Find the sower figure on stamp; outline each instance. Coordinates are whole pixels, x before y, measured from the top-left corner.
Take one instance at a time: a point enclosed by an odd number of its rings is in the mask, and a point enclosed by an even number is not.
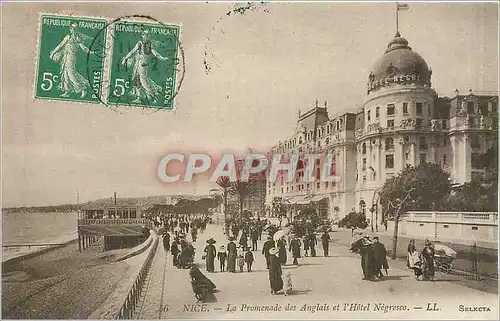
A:
[[[77,25],[76,23],[72,23],[69,28],[69,32],[50,54],[50,58],[54,61],[58,62],[60,66],[59,83],[58,87],[62,92],[61,97],[69,97],[70,94],[80,94],[81,98],[85,97],[89,84],[88,80],[85,78],[76,70],[77,56],[79,49],[89,54],[93,54],[83,43],[84,40],[92,40],[92,38],[76,31]]]
[[[149,67],[151,66],[154,59],[158,59],[164,61],[169,59],[164,57],[156,51],[155,47],[159,46],[161,43],[150,38],[149,32],[148,30],[144,30],[141,35],[141,40],[138,41],[134,47],[122,60],[122,64],[126,66],[131,66],[133,71],[132,77],[133,85],[132,95],[137,98],[132,102],[139,103],[143,99],[151,100],[153,102],[157,102],[157,97],[162,89],[149,75]]]

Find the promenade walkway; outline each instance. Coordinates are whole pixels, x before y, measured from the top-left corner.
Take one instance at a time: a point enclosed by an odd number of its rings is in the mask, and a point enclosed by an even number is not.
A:
[[[191,289],[188,271],[172,267],[171,255],[164,252],[163,248],[159,246],[146,288],[145,295],[139,304],[137,319],[228,319],[278,319],[287,318],[302,319],[315,318],[324,319],[409,318],[434,319],[443,317],[465,319],[496,318],[498,313],[497,295],[468,288],[458,283],[455,277],[438,274],[436,282],[417,282],[411,272],[407,270],[401,262],[390,260],[389,276],[378,282],[363,281],[359,256],[350,253],[345,245],[337,241],[334,234],[329,257],[322,257],[321,245],[317,246],[318,257],[308,257],[300,259],[299,266],[286,265],[282,271],[291,273],[295,292],[291,296],[275,295],[270,294],[269,281],[264,258],[260,252],[265,235],[259,245],[259,251],[254,252],[255,260],[253,272],[221,273],[216,261],[216,273],[206,273],[204,262],[201,259],[206,240],[212,237],[217,241],[216,246],[228,245],[220,225],[209,225],[205,233],[201,234],[196,245],[196,262],[200,263],[200,268],[217,286],[219,290],[204,304],[197,304]],[[491,311],[473,312],[465,312],[460,310],[460,306],[485,306]],[[276,311],[258,311],[261,306],[272,306]],[[288,265],[292,261],[288,256]]]

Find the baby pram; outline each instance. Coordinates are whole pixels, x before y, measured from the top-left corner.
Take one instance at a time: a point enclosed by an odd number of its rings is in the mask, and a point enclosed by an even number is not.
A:
[[[457,252],[447,246],[440,244],[434,244],[435,253],[434,258],[435,269],[440,272],[444,274],[448,274],[452,270],[452,266],[453,262],[456,257]]]

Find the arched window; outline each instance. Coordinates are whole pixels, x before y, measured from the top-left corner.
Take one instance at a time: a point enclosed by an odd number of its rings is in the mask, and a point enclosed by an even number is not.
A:
[[[362,146],[362,154],[365,155],[366,153],[366,143],[363,143]]]
[[[385,149],[388,150],[393,150],[394,148],[394,142],[393,138],[387,138],[385,141]]]
[[[329,143],[329,138],[326,138],[325,144],[328,145]]]

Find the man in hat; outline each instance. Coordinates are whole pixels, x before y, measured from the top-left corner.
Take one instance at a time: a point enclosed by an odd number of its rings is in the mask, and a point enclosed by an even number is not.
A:
[[[252,251],[257,251],[257,241],[259,238],[259,234],[257,226],[253,226],[251,229],[251,233],[252,247]]]
[[[328,257],[329,253],[329,246],[330,236],[326,228],[324,231],[324,232],[321,237],[322,245],[325,258],[326,257]]]
[[[179,237],[175,237],[174,240],[171,245],[171,252],[173,260],[173,266],[178,266],[179,264],[179,255],[180,251],[179,246]]]
[[[269,269],[270,265],[270,257],[269,250],[275,246],[275,242],[273,240],[271,235],[269,235],[268,238],[268,240],[264,243],[262,253],[265,256],[266,260],[266,268]]]
[[[163,243],[164,249],[167,253],[170,249],[170,234],[167,232],[166,231],[163,235]]]
[[[209,244],[204,248],[206,262],[206,266],[207,272],[209,272],[213,273],[214,271],[214,262],[216,255],[216,249],[214,245],[217,242],[212,238],[206,241]]]
[[[295,234],[293,234],[289,246],[289,251],[291,252],[293,259],[293,263],[294,265],[298,265],[298,258],[301,258],[300,250],[301,248],[301,244],[300,239],[295,236]]]
[[[375,236],[373,239],[373,247],[374,265],[374,269],[375,277],[380,278],[384,277],[383,276],[381,269],[384,268],[387,274],[388,265],[387,258],[387,252],[385,246],[379,241],[379,237]]]

